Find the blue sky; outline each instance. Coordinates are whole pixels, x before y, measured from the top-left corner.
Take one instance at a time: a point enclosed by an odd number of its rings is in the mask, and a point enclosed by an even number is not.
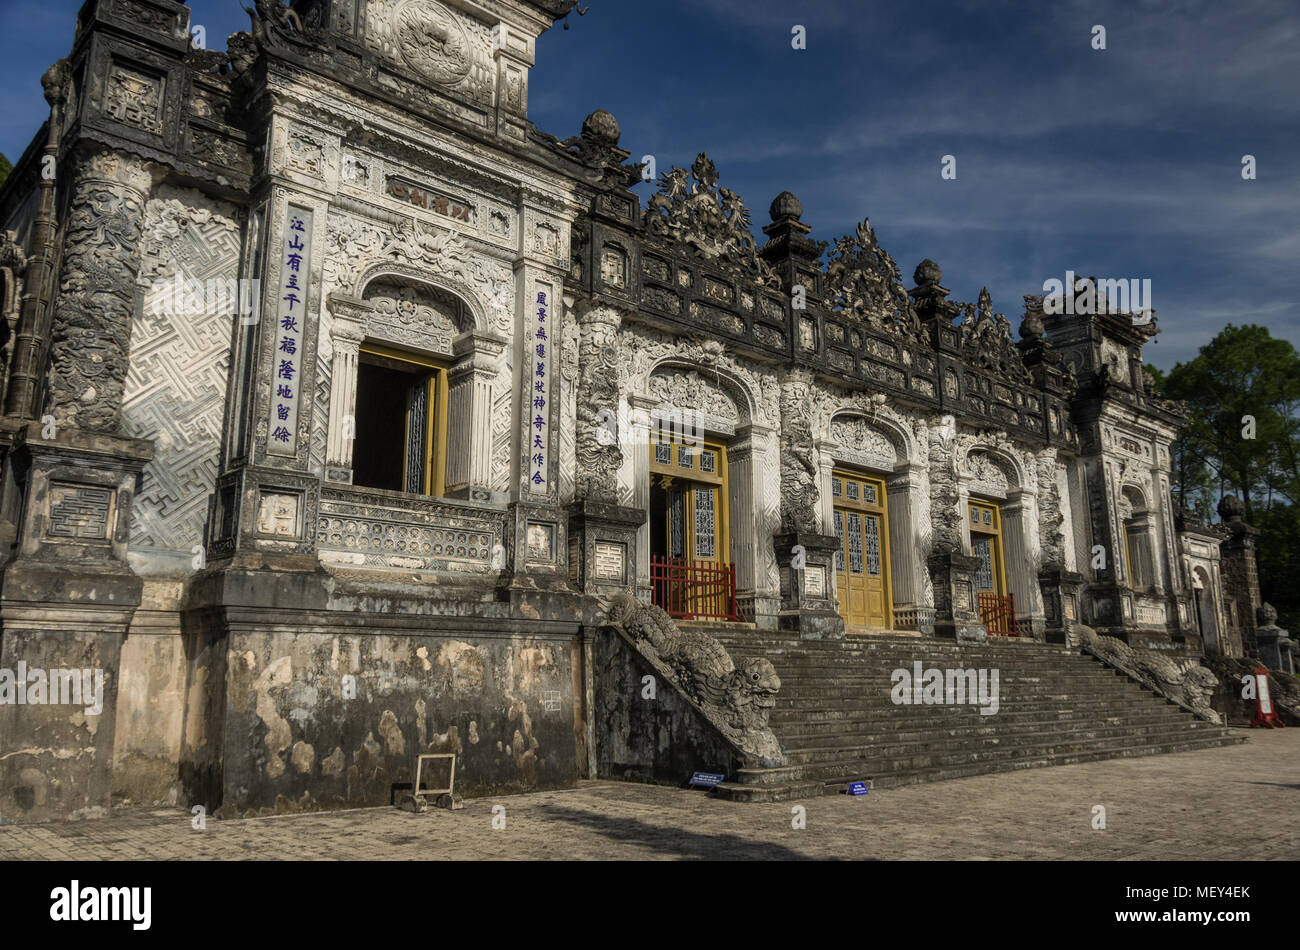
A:
[[[815,238],[833,239],[868,215],[882,244],[896,257],[908,286],[915,263],[928,256],[940,264],[954,299],[971,300],[987,284],[997,308],[1018,322],[1021,297],[1068,270],[1112,278],[1150,278],[1162,334],[1147,349],[1147,360],[1165,369],[1190,357],[1226,323],[1257,322],[1300,346],[1300,307],[1293,284],[1300,244],[1300,4],[1291,0],[1065,2],[772,0],[585,0],[589,13],[543,35],[531,81],[530,116],[544,129],[565,138],[597,107],[614,113],[635,160],[652,153],[661,171],[707,150],[718,164],[722,184],[746,198],[758,238],[772,197],[787,188],[800,197]],[[78,1],[0,0],[0,150],[15,160],[43,118],[40,72],[69,49]],[[210,47],[248,21],[237,0],[193,0],[193,22],[205,25]],[[941,180],[940,161],[946,153],[957,157],[957,180]],[[1254,154],[1259,178],[1242,181],[1241,159]],[[795,23],[807,30],[807,50],[790,48]],[[1092,26],[1105,26],[1107,50],[1092,49]]]

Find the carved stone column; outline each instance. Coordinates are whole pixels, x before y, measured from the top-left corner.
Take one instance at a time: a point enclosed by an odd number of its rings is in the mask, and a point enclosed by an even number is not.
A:
[[[364,301],[332,294],[328,302],[331,313],[331,338],[333,353],[327,446],[326,476],[329,481],[351,483],[353,451],[356,428],[355,417],[359,348],[366,335],[365,317],[374,308]]]
[[[893,601],[895,610],[917,610],[917,628],[923,632],[932,632],[928,609],[921,602],[920,595],[923,585],[924,564],[918,556],[916,517],[922,508],[921,499],[923,487],[919,472],[909,469],[886,479],[886,492],[889,520],[890,562]]]
[[[132,311],[136,300],[144,206],[151,186],[151,172],[144,161],[123,153],[104,151],[89,156],[77,173],[72,195],[52,331],[50,397],[56,425],[60,428],[78,428],[111,434],[120,431],[123,392],[128,365]]]
[[[636,430],[620,423],[621,389],[617,334],[622,318],[618,310],[600,305],[581,310],[578,315],[579,335],[576,452],[576,499],[569,507],[570,585],[586,593],[597,595],[619,590],[637,591],[649,586],[649,484],[648,415],[638,414]],[[633,506],[620,505],[619,475],[627,453],[634,453]]]
[[[623,457],[617,423],[621,388],[617,336],[622,317],[618,310],[603,305],[579,310],[579,381],[577,399],[577,430],[575,444],[577,462],[576,493],[578,497],[607,504],[618,504],[618,475]]]
[[[834,466],[834,456],[839,446],[835,443],[820,439],[815,444],[818,469],[817,483],[819,490],[818,516],[821,534],[834,535],[833,498],[831,491],[831,479]]]
[[[1023,492],[1015,492],[1001,506],[1004,549],[1004,563],[1010,591],[1015,598],[1019,633],[1023,635],[1027,624],[1035,639],[1042,639],[1044,627],[1040,592],[1038,586],[1038,572],[1027,531],[1037,529],[1033,495]]]
[[[651,542],[648,515],[650,503],[650,433],[653,409],[660,401],[653,397],[631,396],[628,401],[628,442],[625,458],[631,467],[632,507],[647,514],[647,520],[638,527],[636,537],[636,593],[641,599],[649,601],[653,595],[650,574],[650,554]]]
[[[453,341],[457,361],[448,374],[448,413],[446,491],[447,497],[487,499],[491,492],[491,440],[494,385],[498,371],[497,362],[505,346],[505,342],[494,336],[466,332]]]
[[[779,486],[775,477],[779,469],[775,433],[766,426],[752,423],[741,427],[727,449],[729,493],[728,506],[730,521],[730,557],[735,565],[737,597],[742,615],[756,624],[759,629],[777,629],[780,606],[779,590],[770,584],[767,559],[779,504]]]
[[[31,422],[15,434],[9,462],[22,500],[17,555],[0,570],[0,652],[9,667],[21,661],[33,668],[87,670],[94,694],[80,706],[0,706],[0,748],[24,752],[0,758],[0,787],[15,791],[0,803],[0,821],[100,815],[108,811],[121,648],[143,588],[126,563],[133,499],[140,472],[153,453],[152,443],[121,434],[122,399],[128,366],[131,320],[136,300],[144,206],[152,180],[145,162],[124,154],[101,150],[74,164],[70,210],[52,326],[51,369],[46,403],[55,423]]]
[[[956,463],[956,426],[951,416],[945,416],[928,428],[931,523],[931,542],[926,564],[932,583],[935,615],[934,632],[939,636],[980,641],[987,639],[987,629],[979,619],[974,584],[980,560],[963,552],[970,551],[969,527],[965,515],[969,476],[959,473]]]

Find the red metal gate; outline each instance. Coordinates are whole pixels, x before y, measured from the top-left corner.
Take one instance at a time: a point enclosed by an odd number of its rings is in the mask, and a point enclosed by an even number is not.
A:
[[[735,593],[735,564],[657,556],[651,556],[651,578],[654,603],[675,618],[686,619],[718,619],[732,621],[742,621]]]
[[[981,622],[986,626],[990,635],[1000,635],[1019,636],[1017,628],[1014,595],[1001,597],[991,593],[978,593],[977,598]]]

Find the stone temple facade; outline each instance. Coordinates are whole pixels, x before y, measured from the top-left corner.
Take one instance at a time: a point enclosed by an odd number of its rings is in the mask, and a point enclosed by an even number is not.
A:
[[[1071,645],[1077,623],[1140,647],[1241,656],[1255,604],[1225,604],[1219,536],[1193,525],[1182,531],[1170,501],[1170,446],[1183,416],[1150,392],[1141,349],[1157,330],[1151,315],[1062,313],[1031,295],[1017,333],[984,292],[974,304],[951,301],[938,265],[921,261],[908,286],[868,221],[830,246],[812,240],[795,195],[777,195],[756,241],[746,207],[706,155],[662,175],[647,203],[630,189],[643,178],[609,113],[593,111],[578,135],[559,141],[527,120],[530,66],[568,0],[257,0],[250,33],[233,34],[224,53],[189,48],[189,8],[170,0],[87,0],[70,51],[42,79],[51,113],[0,194],[0,305],[4,318],[0,583],[0,666],[104,671],[103,710],[52,704],[0,705],[0,821],[102,815],[113,803],[184,802],[240,814],[389,802],[419,753],[456,753],[458,791],[470,794],[564,785],[596,772],[619,737],[599,634],[620,595],[660,605],[687,631],[715,626],[828,640],[890,631],[971,642],[1004,635]],[[709,685],[740,675],[722,653]]]

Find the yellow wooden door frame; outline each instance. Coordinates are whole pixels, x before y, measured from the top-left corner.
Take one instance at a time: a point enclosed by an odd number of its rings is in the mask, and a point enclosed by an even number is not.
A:
[[[1002,597],[1008,596],[1009,590],[1007,586],[999,506],[995,503],[976,499],[968,499],[968,522],[970,527],[972,554],[977,536],[990,539],[990,554],[995,595]],[[983,518],[985,513],[991,515],[987,521]]]
[[[429,374],[425,377],[427,417],[425,421],[424,460],[421,489],[424,495],[440,497],[445,493],[445,485],[448,384],[445,364],[432,358],[383,344],[367,341],[358,348],[360,353],[408,364],[425,370]],[[409,461],[406,448],[409,444],[409,416],[403,423],[403,460],[402,485],[406,484]]]
[[[667,486],[680,486],[687,489],[684,499],[683,556],[690,560],[710,560],[720,565],[731,563],[729,543],[729,513],[728,470],[725,448],[719,444],[710,442],[689,445],[675,440],[669,441],[652,438],[649,446],[651,479],[659,475]],[[696,506],[695,488],[715,489],[714,510],[714,555],[709,558],[696,557]],[[661,444],[670,447],[670,462],[656,461],[656,446]],[[704,453],[712,453],[713,472],[701,471]],[[671,550],[671,522],[666,518],[665,550]]]
[[[892,569],[889,545],[887,498],[884,480],[868,474],[836,469],[831,474],[832,509],[847,512],[851,510],[878,518],[879,530],[878,540],[883,598],[883,629],[893,628],[892,585]],[[844,564],[844,578],[849,578],[848,519],[845,515],[842,520],[841,554]],[[863,523],[863,578],[867,578],[867,554],[865,546],[865,519],[860,519]],[[865,489],[868,485],[873,489],[877,500],[871,503],[866,500]],[[849,482],[857,485],[857,499],[849,497]],[[841,614],[850,612],[850,604],[846,596]],[[867,605],[864,610],[868,624],[870,620],[870,609]],[[838,580],[837,576],[837,601],[839,601]],[[837,484],[841,492],[836,495]],[[844,616],[847,624],[851,618]]]

